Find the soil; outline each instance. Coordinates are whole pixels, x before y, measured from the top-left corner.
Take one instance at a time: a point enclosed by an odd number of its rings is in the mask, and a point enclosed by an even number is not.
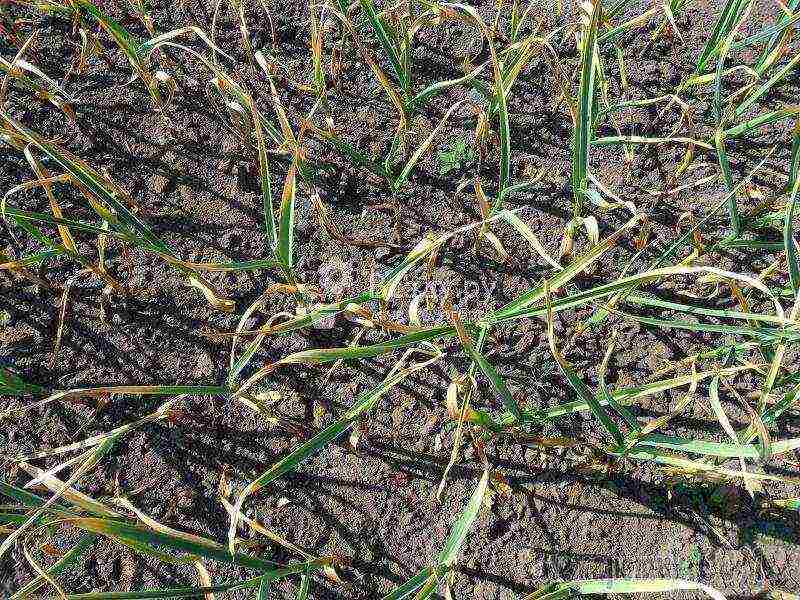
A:
[[[629,462],[611,469],[591,468],[580,453],[565,449],[542,450],[503,436],[486,447],[487,458],[511,487],[482,510],[460,554],[452,597],[520,598],[546,581],[615,577],[683,578],[710,584],[732,598],[751,598],[764,589],[800,590],[800,525],[796,514],[764,512],[738,486],[674,485],[653,465]],[[245,512],[313,555],[340,555],[342,584],[315,577],[312,598],[378,598],[433,561],[478,480],[482,465],[471,448],[453,469],[441,503],[433,497],[449,458],[453,434],[444,401],[448,382],[468,365],[457,343],[450,341],[446,360],[392,390],[364,420],[355,452],[343,438],[248,500]],[[74,125],[48,105],[11,93],[9,114],[62,143],[128,190],[145,218],[185,261],[249,261],[269,256],[253,151],[243,147],[206,94],[207,75],[190,59],[174,72],[178,89],[166,119],[152,110],[149,96],[107,34],[98,32],[105,58],[90,57],[87,71],[64,84],[78,100]],[[112,241],[108,248],[109,269],[137,294],[104,302],[101,283],[86,274],[73,280],[60,350],[52,357],[62,295],[5,272],[0,275],[0,357],[22,376],[48,389],[131,384],[216,385],[227,378],[231,333],[244,310],[281,277],[270,269],[208,276],[238,306],[232,315],[215,311],[159,258]],[[392,355],[336,368],[294,366],[274,372],[259,389],[281,393],[274,410],[292,429],[273,425],[247,407],[220,396],[190,396],[179,401],[185,420],[142,428],[128,437],[77,487],[94,498],[114,495],[116,481],[142,511],[167,525],[221,540],[227,539],[228,517],[216,494],[223,472],[236,491],[349,407],[356,395],[375,386],[399,357]],[[391,190],[323,145],[308,139],[308,153],[321,165],[316,188],[331,218],[347,237],[384,240],[381,248],[343,245],[321,228],[307,187],[299,187],[295,239],[298,277],[335,300],[354,296],[394,265],[421,239],[481,219],[475,194],[458,186],[476,175],[474,162],[443,175],[437,154],[458,139],[474,140],[475,115],[466,103],[448,122],[396,200],[401,208],[395,218]],[[570,178],[572,125],[545,61],[537,57],[520,77],[510,96],[513,182],[545,170],[538,187],[508,198],[554,256],[572,208]],[[651,243],[630,268],[642,270],[676,237],[682,213],[701,217],[726,195],[718,181],[666,196],[647,192],[674,188],[673,174],[685,151],[679,146],[640,147],[629,163],[618,146],[592,148],[592,174],[649,216]],[[569,360],[592,386],[611,334],[619,336],[607,381],[615,387],[643,382],[664,365],[719,344],[719,336],[653,328],[616,318],[571,342],[575,327],[592,313],[592,307],[558,313],[557,332]],[[501,262],[488,248],[476,253],[472,236],[457,237],[442,249],[434,275],[440,300],[447,289],[465,319],[499,307],[539,282],[549,271],[513,229],[499,225],[495,230],[513,259]],[[677,20],[685,41],[653,36],[653,24],[621,40],[629,86],[622,91],[613,47],[603,47],[611,98],[651,98],[671,93],[688,76],[724,2],[691,2]],[[113,396],[98,412],[92,403],[51,403],[0,424],[0,446],[5,457],[63,445],[138,419],[158,407],[159,400]],[[542,321],[532,320],[498,328],[488,355],[524,405],[546,407],[576,399],[551,357]],[[367,154],[386,155],[398,117],[362,60],[347,54],[341,88],[329,94],[330,114],[349,141]],[[195,569],[168,566],[100,540],[60,582],[71,593],[196,585]],[[261,4],[253,2],[246,12],[251,45],[275,56],[294,81],[311,82],[307,4],[272,2],[276,47]],[[460,75],[465,56],[487,58],[472,29],[447,25],[421,31],[413,58],[418,87]],[[736,178],[742,178],[775,143],[778,148],[755,183],[766,197],[780,198],[789,161],[791,123],[781,122],[729,147]],[[40,33],[28,58],[55,79],[62,79],[80,44],[64,19],[34,17]],[[294,351],[351,344],[355,324],[338,318],[327,327],[268,340],[245,374]],[[273,115],[267,79],[245,56],[237,23],[223,10],[217,41],[234,60],[222,64],[251,88],[265,114]],[[152,20],[159,33],[192,24],[210,32],[213,2],[153,3]],[[409,122],[409,156],[456,101],[475,99],[460,87],[438,97]],[[668,433],[725,441],[699,386],[699,401],[668,426]],[[779,250],[732,249],[709,256],[708,264],[756,275],[780,257]],[[653,108],[621,113],[623,134],[667,135],[680,115]],[[600,264],[574,282],[579,289],[616,278],[637,252],[629,235]],[[602,431],[589,413],[560,420],[533,434],[603,441]],[[35,575],[19,547],[0,560],[0,589],[15,590]],[[0,146],[0,181],[4,190],[33,177],[23,155]],[[565,29],[551,40],[570,79],[577,81],[578,59],[572,34]],[[691,97],[696,138],[706,138],[715,127],[708,94]],[[296,127],[314,99],[284,84],[278,90]],[[6,222],[2,244],[12,256],[24,256],[36,248],[21,230]],[[752,110],[753,115],[799,97],[796,76]],[[558,18],[552,6],[537,7],[545,32],[575,24],[572,4]],[[78,192],[58,187],[66,215],[91,219],[91,212]],[[40,275],[63,286],[77,274],[76,264],[52,260]],[[624,211],[592,209],[604,238],[630,218]],[[656,397],[634,407],[638,417],[666,414],[680,394]],[[759,0],[745,28],[751,34],[774,21],[775,5]],[[147,34],[127,3],[115,3],[106,10],[143,38]],[[491,146],[480,175],[490,196],[497,178],[498,150]],[[10,197],[16,206],[48,212],[45,194],[30,191]],[[406,322],[414,288],[410,277],[389,311]],[[253,535],[264,557],[284,562],[297,559],[277,545]],[[474,402],[495,411],[501,407],[487,380],[480,379]],[[797,454],[774,458],[767,471],[797,477]],[[800,435],[798,415],[792,411],[772,434],[775,439]],[[690,181],[717,172],[714,154],[696,158]],[[294,305],[278,294],[269,300],[254,324]],[[727,216],[721,211],[702,232],[708,241],[726,233]],[[214,582],[241,576],[238,568],[207,564]],[[281,191],[288,164],[279,157],[272,163],[273,189]],[[295,597],[297,581],[289,578],[275,587],[275,597]],[[724,292],[702,301],[719,308],[736,306]],[[759,383],[742,376],[731,383],[745,396]],[[441,307],[420,313],[424,324],[443,320]],[[77,235],[83,250],[96,254],[94,235]],[[21,486],[27,476],[9,467],[2,477]],[[494,19],[495,2],[475,2],[481,15]],[[631,1],[623,12],[632,18],[651,4]],[[730,403],[735,428],[747,424],[747,415]],[[781,240],[779,225],[759,232],[760,239]],[[32,399],[2,398],[0,408],[22,406]],[[360,339],[362,344],[386,338],[373,330]],[[731,65],[754,58],[744,52],[731,56]],[[586,236],[577,236],[576,253],[588,248]],[[326,57],[337,35],[331,21]],[[700,290],[687,279],[674,288]],[[784,363],[797,370],[796,351]],[[0,43],[4,57],[17,51]],[[772,486],[770,496],[791,493]]]

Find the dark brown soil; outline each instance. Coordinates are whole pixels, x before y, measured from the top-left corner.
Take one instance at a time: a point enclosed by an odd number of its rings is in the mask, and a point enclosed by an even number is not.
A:
[[[510,482],[511,494],[483,509],[461,552],[454,598],[519,598],[549,580],[619,577],[683,578],[708,583],[734,598],[752,597],[763,589],[800,590],[800,526],[796,515],[763,513],[739,487],[669,486],[662,472],[649,465],[626,463],[611,471],[585,469],[583,457],[569,450],[542,451],[503,437],[486,448],[489,461]],[[315,578],[312,598],[377,598],[433,560],[477,481],[481,464],[470,450],[453,470],[441,504],[433,498],[450,453],[453,433],[443,400],[451,375],[468,367],[458,344],[450,342],[448,360],[391,391],[365,420],[357,453],[341,440],[249,500],[245,511],[311,554],[342,556],[342,585]],[[179,88],[166,120],[155,113],[140,81],[130,83],[130,66],[105,33],[100,34],[110,64],[94,56],[85,75],[73,76],[66,87],[77,99],[77,125],[33,99],[12,95],[8,110],[15,118],[61,142],[129,190],[144,216],[185,260],[208,262],[268,257],[252,151],[242,147],[204,95],[206,75],[190,61],[175,73]],[[109,266],[138,296],[112,299],[108,312],[102,308],[102,284],[84,275],[72,286],[60,353],[50,366],[61,296],[3,271],[0,281],[0,357],[28,380],[50,389],[129,384],[217,384],[227,377],[230,341],[212,335],[233,331],[243,310],[281,276],[268,270],[208,276],[238,306],[234,315],[215,312],[179,275],[154,256],[110,242]],[[78,488],[95,497],[112,495],[116,478],[138,507],[164,524],[224,541],[229,521],[216,493],[223,471],[237,491],[319,428],[329,423],[382,378],[397,356],[341,366],[326,380],[327,368],[293,367],[276,372],[262,387],[283,394],[275,410],[305,433],[272,426],[248,408],[221,397],[194,396],[182,401],[186,422],[146,427],[124,440]],[[351,238],[379,237],[397,247],[365,248],[336,243],[319,224],[306,187],[298,195],[296,245],[300,280],[321,287],[330,300],[351,297],[367,287],[371,271],[386,273],[427,233],[440,234],[481,218],[472,191],[456,193],[459,183],[475,176],[475,164],[443,175],[436,155],[455,139],[473,139],[474,113],[458,110],[397,198],[401,208],[395,223],[390,190],[324,146],[309,141],[309,152],[321,165],[318,190],[332,220]],[[544,61],[537,59],[523,72],[510,97],[513,181],[523,180],[527,168],[547,170],[539,186],[509,200],[554,255],[571,212],[570,170],[572,126]],[[631,268],[641,270],[676,237],[678,218],[687,210],[700,217],[727,193],[720,182],[662,198],[644,191],[670,189],[683,147],[642,147],[629,165],[619,148],[593,148],[590,163],[595,176],[646,213],[652,224],[652,243]],[[718,336],[649,328],[617,319],[569,344],[574,328],[592,309],[559,313],[557,329],[569,359],[592,385],[611,333],[618,331],[621,350],[613,356],[608,383],[621,386],[642,382],[664,365],[720,343]],[[497,308],[540,281],[549,272],[512,229],[496,228],[515,260],[507,264],[475,250],[472,236],[457,237],[442,250],[435,277],[441,297],[448,286],[465,318]],[[612,98],[646,98],[671,93],[688,75],[723,3],[702,1],[689,5],[677,21],[686,43],[652,35],[652,25],[622,40],[630,89],[622,92],[613,47],[604,48]],[[5,456],[59,446],[137,419],[159,405],[155,399],[115,398],[95,417],[92,406],[54,403],[0,425],[0,447]],[[541,320],[498,328],[490,357],[520,400],[532,408],[576,399],[553,362]],[[368,154],[386,155],[397,116],[364,64],[354,54],[346,60],[342,89],[330,94],[330,113],[352,143]],[[61,582],[71,593],[195,585],[195,570],[168,567],[102,541]],[[459,75],[464,56],[482,51],[471,30],[450,25],[422,32],[414,58],[420,86]],[[780,145],[757,184],[766,196],[781,194],[789,157],[790,124],[783,122],[729,148],[737,178],[745,175],[774,143]],[[278,57],[295,81],[310,81],[307,5],[273,2]],[[28,58],[58,80],[78,48],[65,21],[37,18],[41,34]],[[337,318],[332,327],[270,340],[246,374],[295,350],[347,345],[355,326]],[[224,66],[245,81],[266,113],[272,115],[267,81],[245,58],[236,24],[226,16],[220,26],[219,45],[237,60]],[[194,24],[210,32],[214,4],[159,2],[152,12],[157,32]],[[669,426],[673,433],[724,442],[724,435],[705,402],[701,385],[699,402]],[[470,96],[460,89],[437,98],[410,122],[409,153],[423,141],[453,103]],[[713,254],[707,263],[752,275],[769,266],[781,253],[746,249]],[[676,111],[657,121],[658,108],[622,113],[623,133],[663,136],[673,128]],[[575,287],[585,287],[616,278],[635,253],[630,236]],[[534,434],[600,440],[603,433],[589,413],[564,419]],[[0,598],[35,575],[19,548],[0,560]],[[0,179],[3,191],[33,176],[24,158],[12,149],[0,146]],[[270,29],[258,2],[247,12],[253,48],[273,52]],[[11,255],[22,256],[36,248],[21,230],[6,222],[0,234]],[[573,82],[578,78],[574,38],[565,31],[552,40]],[[280,91],[294,125],[308,112],[314,99],[283,86]],[[698,139],[714,131],[709,97],[691,97]],[[746,29],[754,33],[773,21],[776,6],[759,0]],[[91,216],[81,196],[62,185],[62,207],[71,217]],[[797,100],[796,76],[752,112]],[[628,220],[624,211],[596,211],[602,238]],[[78,271],[76,265],[54,261],[40,274],[62,285]],[[676,397],[664,396],[635,407],[640,417],[666,414]],[[571,4],[560,18],[543,5],[545,32],[575,22]],[[497,181],[497,149],[493,147],[480,174],[489,193]],[[798,413],[788,413],[773,435],[778,439],[800,435]],[[16,206],[47,211],[44,193],[15,194]],[[770,472],[798,476],[797,454],[774,459]],[[497,411],[499,404],[487,380],[480,380],[476,402]],[[722,211],[702,233],[710,241],[725,235],[728,218]],[[717,172],[716,159],[711,155],[698,158],[691,179]],[[406,286],[390,310],[405,321],[413,288]],[[262,538],[264,556],[283,562],[297,558]],[[236,578],[239,570],[209,563],[214,582]],[[273,188],[280,191],[288,166],[279,159],[272,164]],[[259,319],[293,306],[278,295]],[[277,585],[275,597],[294,597],[297,581]],[[107,10],[121,21],[131,8],[122,1]],[[631,2],[624,14],[639,15],[650,3]],[[427,324],[444,319],[440,309],[421,314]],[[145,37],[142,24],[130,16],[124,25]],[[478,10],[493,19],[495,2],[483,1]],[[773,226],[758,237],[780,241],[780,230]],[[94,236],[78,236],[87,252],[94,252]],[[743,378],[734,383],[745,394],[757,383]],[[3,476],[20,485],[25,476],[9,469]],[[0,409],[32,401],[1,398]],[[736,306],[723,292],[714,306]],[[790,353],[789,370],[797,371],[796,353]],[[747,415],[732,412],[741,428]],[[3,57],[16,52],[0,42]],[[370,332],[361,343],[383,338]],[[577,253],[589,243],[579,235]],[[736,55],[731,64],[753,59]]]

